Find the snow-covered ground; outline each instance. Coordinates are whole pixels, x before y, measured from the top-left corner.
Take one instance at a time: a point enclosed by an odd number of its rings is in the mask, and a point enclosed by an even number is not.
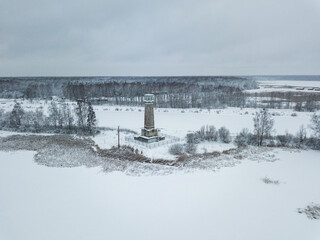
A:
[[[201,126],[208,125],[213,125],[217,128],[224,126],[228,128],[231,132],[235,134],[245,127],[249,129],[253,129],[253,114],[259,110],[251,108],[243,108],[209,109],[181,109],[159,108],[155,108],[155,119],[156,127],[168,134],[180,137],[185,137],[186,132],[199,130]],[[117,128],[118,126],[139,132],[143,126],[144,116],[144,107],[114,106],[102,105],[100,106],[94,106],[98,121],[98,125],[102,127],[108,127]],[[285,109],[270,109],[270,112],[274,114],[275,128],[279,135],[288,131],[294,134],[303,123],[307,127],[313,113],[307,112],[296,112],[298,117],[292,117],[293,110]],[[40,106],[46,110],[49,104],[42,101],[37,101],[31,102],[27,101],[23,101],[22,106],[25,110],[33,110]],[[4,104],[0,104],[0,109],[7,111],[11,111],[14,104],[14,100],[4,99],[0,99]]]
[[[200,130],[201,126],[208,125],[213,125],[217,128],[224,126],[228,128],[233,135],[240,132],[242,128],[248,128],[249,130],[253,130],[253,115],[258,110],[254,109],[227,108],[227,109],[212,110],[186,109],[155,109],[155,122],[156,126],[165,133],[182,138],[189,132]],[[95,108],[97,116],[99,122],[99,126],[106,126],[116,128],[117,126],[134,130],[140,133],[140,128],[143,127],[144,115],[143,108],[132,108],[134,111],[125,111],[126,107],[106,107],[100,106]],[[273,116],[275,123],[274,127],[277,134],[283,134],[287,131],[290,133],[296,133],[301,125],[307,127],[310,122],[310,119],[313,113],[299,112],[295,118],[290,115],[294,112],[292,110],[280,109],[269,110],[276,116]],[[116,108],[123,110],[121,111],[115,111]]]
[[[303,214],[298,214],[297,209],[305,207],[312,202],[319,203],[320,195],[319,183],[320,153],[315,151],[290,152],[278,149],[273,151],[278,161],[272,162],[262,162],[243,160],[241,164],[231,168],[221,168],[219,172],[197,171],[186,174],[182,173],[164,176],[133,177],[120,173],[103,173],[97,168],[50,168],[35,164],[32,159],[34,153],[25,151],[15,152],[0,152],[0,240],[33,240],[96,239],[140,239],[175,239],[214,239],[275,240],[292,239],[316,240],[320,239],[319,221],[309,219]],[[262,180],[265,176],[273,180],[279,180],[280,184],[265,184]]]
[[[285,80],[278,81],[268,80],[261,80],[256,82],[258,82],[259,89],[246,90],[248,91],[246,92],[271,92],[275,91],[288,92],[288,91],[292,92],[306,92],[310,93],[311,92],[320,93],[320,81],[305,81]]]
[[[165,134],[177,137],[181,139],[180,143],[184,143],[186,134],[190,132],[198,131],[202,126],[209,125],[214,125],[217,129],[224,126],[230,130],[232,136],[235,136],[243,128],[247,128],[253,132],[253,115],[258,110],[250,108],[244,108],[210,109],[177,109],[155,108],[155,121],[156,127]],[[115,130],[102,131],[102,133],[93,138],[98,145],[102,148],[110,148],[117,145],[118,138],[116,128],[118,127],[128,129],[140,133],[144,120],[144,107],[110,106],[102,105],[94,107],[97,117],[99,127],[107,127]],[[313,113],[307,112],[296,112],[297,116],[291,116],[293,110],[283,109],[269,109],[273,115],[274,123],[274,134],[284,134],[287,132],[294,134],[298,131],[301,125],[306,126],[308,137],[312,134],[308,126]],[[133,134],[121,132],[120,136],[121,144],[131,145],[148,157],[152,159],[161,158],[174,160],[176,157],[169,154],[168,149],[171,144],[149,149],[137,144],[125,140],[126,137],[133,138]],[[234,147],[232,144],[213,143],[207,144],[202,142],[197,149],[198,154],[207,151],[222,151]],[[41,106],[45,109],[49,106],[43,101],[33,101],[35,102],[24,101],[22,105],[26,110],[31,109]],[[13,108],[14,100],[1,99],[0,102],[6,104],[0,104],[0,108],[9,111]],[[0,136],[9,135],[13,133],[0,132]]]
[[[186,109],[155,109],[155,120],[156,126],[164,133],[173,136],[179,137],[182,141],[179,143],[184,143],[186,134],[190,132],[198,131],[202,126],[209,125],[214,125],[217,129],[224,126],[230,130],[232,136],[235,136],[243,128],[247,128],[253,132],[253,114],[258,110],[251,109],[227,108],[227,109],[212,110]],[[143,108],[135,107],[97,106],[95,109],[99,126],[104,127],[110,127],[116,129],[118,125],[122,128],[133,130],[139,133],[144,121],[144,115]],[[310,136],[311,132],[308,126],[313,113],[301,112],[297,113],[297,116],[291,116],[292,110],[276,110],[269,110],[274,116],[274,134],[284,134],[287,132],[294,134],[298,131],[302,124],[307,128],[307,132]],[[172,159],[176,158],[168,153],[168,149],[170,145],[149,149],[125,140],[125,136],[133,138],[133,134],[121,133],[121,144],[130,145],[144,152],[142,153],[151,158],[159,158]],[[117,145],[117,130],[112,131],[105,131],[93,138],[101,148],[109,148]],[[201,143],[197,149],[198,154],[207,151],[222,151],[234,147],[234,144],[212,143]]]
[[[196,131],[205,125],[213,125],[217,128],[224,126],[228,128],[233,135],[241,131],[242,127],[253,131],[253,116],[257,109],[249,108],[237,108],[215,109],[208,110],[206,109],[177,109],[155,108],[155,123],[157,128],[164,133],[182,138],[189,132]],[[98,121],[99,127],[106,127],[117,128],[118,126],[139,132],[143,126],[144,116],[144,107],[110,106],[102,105],[100,106],[94,106]],[[269,109],[274,116],[275,125],[274,126],[277,134],[283,134],[287,131],[290,133],[296,133],[302,124],[307,128],[313,113],[307,112],[294,112],[298,115],[292,118],[291,114],[295,111],[287,109]],[[22,105],[25,110],[34,109],[40,106],[47,110],[48,105],[43,101],[35,101],[31,103],[25,100]],[[1,99],[0,100],[6,104],[0,104],[0,109],[7,111],[11,111],[15,100]]]
[[[250,157],[250,153],[235,155],[221,155],[217,160],[208,158],[195,168],[190,164],[188,171],[165,170],[170,167],[158,165],[152,168],[145,163],[138,163],[127,166],[126,171],[111,166],[107,173],[101,169],[108,167],[108,161],[98,168],[75,167],[71,168],[54,168],[36,164],[33,160],[35,152],[26,151],[8,152],[0,152],[0,240],[75,239],[176,239],[241,239],[245,240],[268,239],[278,240],[289,239],[320,240],[319,221],[309,219],[303,214],[298,213],[298,209],[303,209],[313,203],[320,204],[320,160],[320,151],[307,151],[272,149],[260,154],[260,150]],[[155,125],[163,133],[180,138],[180,143],[185,143],[185,137],[187,133],[199,130],[203,125],[214,125],[217,129],[226,126],[234,137],[243,127],[253,131],[253,115],[258,110],[252,109],[228,108],[219,110],[197,109],[155,109]],[[94,106],[99,127],[109,128],[92,138],[102,148],[108,148],[117,145],[117,126],[139,133],[145,116],[142,107],[109,106]],[[307,128],[308,137],[312,133],[308,127],[312,113],[298,111],[297,116],[292,116],[293,110],[270,110],[274,119],[275,134],[296,133],[302,124]],[[152,159],[160,158],[173,160],[177,158],[167,152],[170,145],[149,149],[127,141],[126,137],[134,137],[131,131],[120,133],[120,142],[138,148],[143,154]],[[284,89],[289,92],[300,86],[300,82],[267,81],[261,83],[259,91],[271,89]],[[232,143],[228,144],[203,142],[198,145],[197,152],[201,153],[226,150],[235,147]],[[47,110],[48,104],[44,101],[24,101],[22,105],[25,110],[33,110],[40,106]],[[10,112],[15,101],[6,99],[0,99],[0,108]],[[137,177],[144,167],[151,172],[157,171],[169,174],[149,174]],[[301,86],[310,87],[320,87],[319,82],[309,82],[303,81]],[[15,134],[28,134],[0,131],[0,138]],[[267,178],[280,184],[266,184],[262,179]],[[267,161],[269,157],[278,161]]]

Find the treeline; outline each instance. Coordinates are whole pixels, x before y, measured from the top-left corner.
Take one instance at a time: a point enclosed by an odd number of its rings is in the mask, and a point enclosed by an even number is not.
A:
[[[76,106],[71,105],[65,102],[58,102],[52,101],[48,108],[48,115],[45,114],[45,111],[41,106],[33,111],[25,111],[20,103],[16,102],[11,112],[4,112],[1,108],[0,113],[0,129],[5,130],[25,132],[31,132],[62,133],[91,134],[96,133],[96,125],[97,123],[96,116],[91,103],[82,100],[78,100]]]
[[[278,92],[266,92],[246,93],[248,100],[246,104],[247,107],[259,108],[282,109],[293,109],[296,111],[305,111],[312,112],[320,109],[320,92]]]
[[[257,84],[255,80],[238,77],[218,77],[214,76],[206,77],[189,77],[184,77],[53,77],[15,78],[0,78],[0,98],[19,98],[21,97],[29,99],[36,98],[48,98],[55,96],[62,98],[75,99],[110,97],[129,97],[142,96],[146,93],[154,93],[158,92],[165,93],[187,93],[194,90],[201,91],[206,91],[207,86],[214,88],[223,87],[232,87],[240,89],[253,89],[257,88]]]
[[[147,93],[152,93],[156,95],[156,106],[161,107],[184,108],[196,107],[209,108],[218,108],[226,106],[234,106],[236,107],[244,105],[246,101],[246,97],[242,90],[257,88],[257,84],[254,80],[238,77],[107,77],[103,78],[18,78],[16,79],[0,78],[0,98],[7,98],[44,99],[49,99],[55,96],[72,100],[81,99],[90,99],[94,104],[105,103],[120,105],[142,106],[143,102],[143,96]]]
[[[246,102],[246,97],[242,90],[232,87],[223,87],[221,86],[216,88],[212,86],[204,87],[189,87],[188,90],[186,85],[184,88],[182,83],[181,86],[176,88],[173,85],[170,91],[164,93],[159,91],[153,92],[155,95],[155,106],[162,108],[214,108],[235,107],[244,107]],[[112,105],[142,106],[143,106],[143,95],[130,97],[119,96],[106,98],[106,102]]]

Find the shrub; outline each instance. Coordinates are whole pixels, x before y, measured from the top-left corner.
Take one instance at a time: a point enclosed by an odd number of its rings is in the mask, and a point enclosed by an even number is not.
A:
[[[195,133],[189,133],[186,135],[187,143],[191,143],[196,144],[200,142],[200,141],[199,139]]]
[[[280,182],[279,180],[271,180],[271,179],[267,177],[263,177],[265,178],[262,178],[262,181],[267,184],[273,184],[277,185],[281,183]]]
[[[202,126],[200,130],[195,133],[195,138],[196,138],[198,142],[207,140],[208,141],[217,141],[218,135],[215,127],[211,125],[210,126],[206,125],[208,126]]]
[[[170,146],[169,151],[170,154],[175,155],[180,155],[184,152],[183,149],[183,145],[179,144],[172,144],[174,145]]]
[[[187,143],[185,147],[185,152],[190,153],[188,154],[192,154],[195,153],[197,149],[197,145],[193,143]]]
[[[278,146],[284,147],[288,147],[292,145],[292,141],[294,137],[293,136],[292,134],[287,133],[284,135],[278,135],[277,138],[278,142]]]
[[[320,205],[318,204],[311,203],[313,204],[309,205],[305,208],[304,209],[298,208],[298,213],[305,213],[309,219],[320,219]]]
[[[310,149],[320,150],[320,140],[319,138],[311,137],[312,138],[307,138],[306,141],[305,145],[308,147],[312,148]]]
[[[226,143],[230,143],[231,142],[231,138],[229,130],[224,127],[221,127],[218,131],[219,138],[222,142]]]
[[[247,128],[243,128],[245,129],[242,129],[240,133],[236,136],[234,141],[235,143],[238,147],[242,146],[246,146],[250,145],[251,140],[252,136],[252,135]]]

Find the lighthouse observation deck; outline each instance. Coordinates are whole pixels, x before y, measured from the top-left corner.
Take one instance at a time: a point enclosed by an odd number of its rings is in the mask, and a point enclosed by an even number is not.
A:
[[[152,94],[145,94],[144,97],[144,103],[148,104],[149,103],[154,103],[155,96]]]

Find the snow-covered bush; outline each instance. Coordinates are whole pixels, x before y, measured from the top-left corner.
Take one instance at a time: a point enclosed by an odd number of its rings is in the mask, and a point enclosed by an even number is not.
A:
[[[320,204],[316,204],[312,203],[313,204],[309,205],[305,208],[304,209],[298,208],[298,213],[305,213],[308,218],[313,220],[316,219],[320,219]]]
[[[277,145],[281,147],[288,147],[293,146],[293,142],[294,136],[291,134],[287,133],[284,135],[278,135],[277,138],[278,143]]]
[[[229,143],[231,142],[231,138],[230,133],[228,129],[224,127],[221,127],[218,131],[218,133],[220,141],[224,142],[225,143]]]
[[[188,154],[192,154],[195,153],[197,149],[197,145],[193,143],[187,143],[185,147],[185,152],[190,153]]]
[[[307,138],[306,141],[305,145],[309,148],[317,150],[320,150],[320,139],[318,138],[310,137],[312,138]]]
[[[202,126],[200,130],[194,133],[190,133],[186,135],[187,143],[192,143],[197,144],[201,142],[202,141],[217,141],[218,137],[218,134],[215,127],[211,125],[210,126],[206,125],[207,126]]]
[[[175,155],[179,155],[183,153],[184,151],[183,145],[181,144],[172,144],[174,145],[170,146],[169,151],[170,154]]]
[[[218,137],[218,134],[215,127],[212,125],[208,126],[207,124],[206,126],[202,126],[200,130],[196,132],[196,139],[199,139],[199,141],[217,141]]]
[[[251,144],[252,140],[250,139],[252,139],[252,135],[247,128],[243,128],[245,129],[242,129],[240,133],[235,137],[234,143],[239,147],[243,146],[247,146]]]
[[[195,133],[189,133],[186,135],[187,143],[189,143],[196,144],[200,142],[200,140]]]

